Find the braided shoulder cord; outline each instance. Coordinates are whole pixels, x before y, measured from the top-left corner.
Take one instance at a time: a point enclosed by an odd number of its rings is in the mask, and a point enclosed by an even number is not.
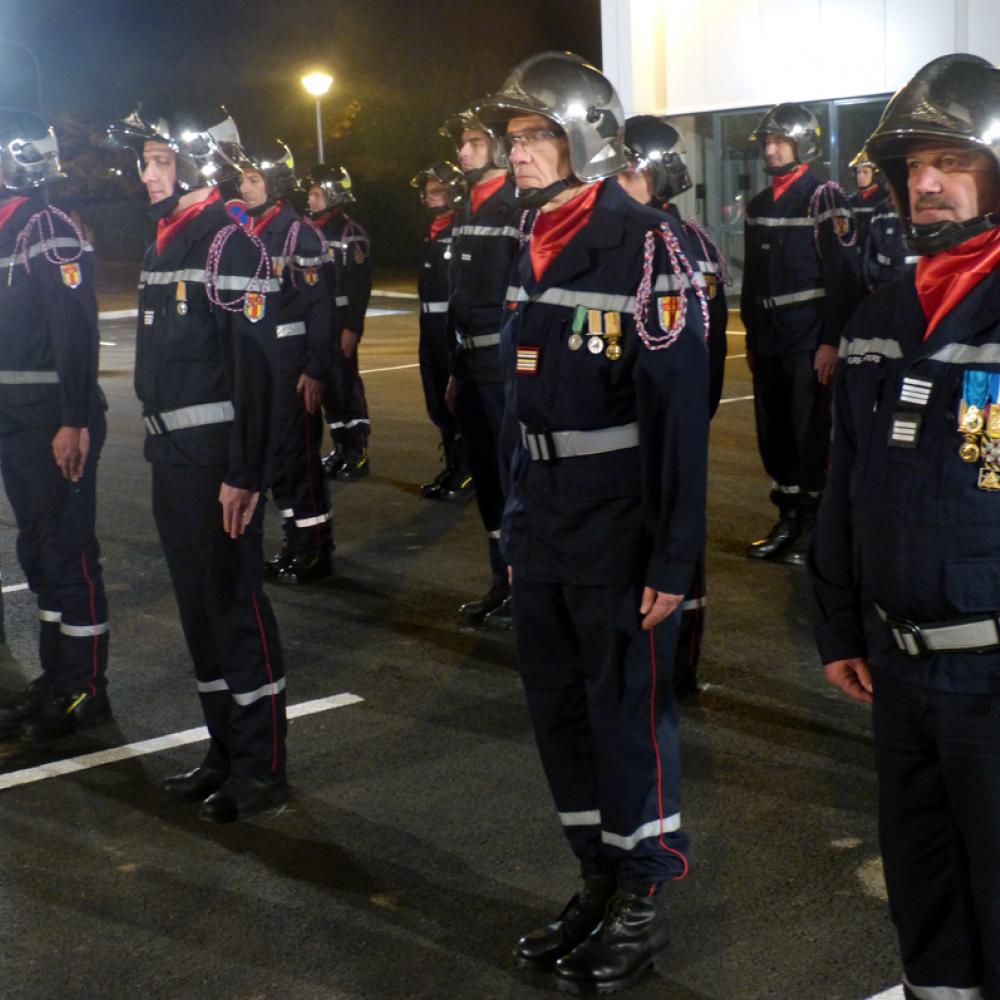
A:
[[[263,292],[271,277],[271,261],[263,242],[254,234],[235,223],[222,228],[216,235],[209,249],[205,272],[206,295],[211,303],[226,311],[234,313],[243,311],[247,296],[252,293]],[[218,282],[223,250],[230,237],[237,232],[242,232],[258,249],[260,256],[253,277],[249,278],[245,290],[238,298],[226,301],[219,296]]]
[[[86,240],[83,232],[72,218],[54,206],[47,207],[32,215],[16,237],[9,267],[8,284],[10,284],[13,270],[19,255],[23,254],[26,273],[30,273],[30,265],[29,246],[32,233],[36,231],[44,248],[43,255],[47,262],[58,265],[75,262],[81,258],[85,252]],[[56,240],[56,234],[52,219],[53,215],[69,225],[78,240],[79,248],[73,256],[63,256],[55,246],[46,246],[47,242]]]
[[[291,286],[296,289],[299,287],[296,278],[296,273],[304,269],[295,262],[294,258],[299,236],[304,225],[313,232],[318,239],[320,246],[318,257],[322,262],[328,260],[329,248],[328,243],[321,231],[309,220],[295,220],[289,228],[282,250],[282,256],[285,261],[285,268],[289,273]]]
[[[712,259],[712,250],[718,259],[719,277],[723,284],[731,284],[731,274],[727,258],[702,224],[694,218],[689,218],[682,223],[697,237],[706,261]]]
[[[522,251],[524,247],[530,243],[535,223],[538,217],[538,213],[530,209],[524,209],[520,215],[519,226],[519,246]]]
[[[832,180],[818,186],[811,197],[808,213],[813,220],[814,236],[814,242],[818,253],[822,256],[822,251],[820,247],[819,232],[821,223],[820,216],[826,212],[830,213],[831,221],[836,238],[842,247],[850,247],[855,245],[857,241],[857,228],[852,221],[850,228],[852,233],[848,239],[843,238],[838,231],[834,220],[837,207],[836,198],[837,193],[847,198],[846,192],[840,185]]]
[[[704,289],[696,282],[695,272],[675,235],[666,223],[658,229],[648,231],[644,243],[643,276],[636,294],[635,315],[636,330],[646,347],[651,350],[666,349],[676,342],[686,323],[687,311],[687,298],[682,285],[679,297],[677,315],[669,331],[662,335],[650,334],[644,319],[648,309],[653,287],[653,266],[656,237],[661,237],[667,252],[672,272],[680,280],[682,271],[686,276],[699,302],[703,323],[704,337],[708,338],[709,324],[708,300]]]
[[[370,239],[365,229],[358,223],[352,219],[349,219],[341,235],[341,241],[342,263],[345,267],[348,262],[347,258],[348,250],[349,237],[360,236],[359,242],[362,244],[362,251],[367,257],[370,253]]]

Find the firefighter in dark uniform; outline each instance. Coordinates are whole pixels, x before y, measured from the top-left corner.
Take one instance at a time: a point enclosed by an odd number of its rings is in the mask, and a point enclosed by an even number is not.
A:
[[[363,381],[360,375],[358,353],[372,288],[371,252],[370,239],[364,227],[344,211],[346,206],[355,204],[351,178],[344,167],[321,164],[312,168],[307,179],[309,216],[327,241],[334,274],[334,368],[324,405],[334,447],[324,460],[325,475],[349,483],[370,474],[368,444],[370,421]]]
[[[904,227],[895,209],[891,196],[887,195],[876,205],[870,220],[868,235],[862,257],[862,272],[866,290],[873,291],[909,273],[919,260],[919,256],[913,253],[906,244]]]
[[[847,201],[852,211],[857,235],[856,245],[860,256],[864,256],[873,215],[881,201],[888,195],[880,180],[880,174],[865,148],[851,161],[850,167],[855,171],[856,191]]]
[[[728,306],[725,292],[726,270],[724,255],[697,220],[683,221],[672,200],[693,186],[686,160],[686,148],[679,131],[665,118],[640,114],[626,120],[624,137],[627,166],[618,176],[619,183],[637,201],[665,211],[681,226],[699,250],[698,267],[704,276],[709,304],[709,414],[714,417],[721,398],[727,351]],[[684,599],[673,676],[674,690],[679,697],[698,690],[697,671],[704,629],[706,598],[705,565],[703,557],[697,565],[692,586]]]
[[[282,650],[274,616],[263,590],[263,503],[258,502],[267,483],[274,424],[274,384],[278,367],[275,332],[279,309],[279,285],[261,240],[231,221],[216,185],[237,175],[238,135],[231,118],[209,127],[209,116],[144,119],[136,112],[108,129],[113,139],[137,152],[154,217],[158,219],[157,238],[146,252],[140,277],[135,383],[146,426],[145,456],[152,463],[153,513],[172,580],[211,743],[200,767],[162,782],[163,793],[176,801],[201,802],[199,816],[215,822],[233,821],[281,804],[287,797],[285,770],[286,700]]]
[[[272,269],[281,284],[280,308],[277,320],[279,371],[277,408],[279,425],[270,490],[283,519],[284,544],[280,553],[265,565],[265,576],[280,583],[310,583],[331,576],[333,543],[329,495],[322,467],[322,398],[333,367],[331,270],[323,237],[313,226],[301,220],[287,199],[298,186],[291,151],[283,145],[268,157],[243,154],[240,193],[248,208],[250,230],[262,241],[271,257]]]
[[[504,405],[503,377],[500,365],[500,327],[512,263],[520,247],[519,226],[524,207],[516,201],[514,185],[507,174],[502,141],[467,110],[448,118],[440,132],[453,140],[470,193],[458,212],[453,230],[449,322],[455,337],[452,373],[448,394],[460,426],[473,479],[479,511],[487,537],[492,582],[483,597],[462,603],[458,614],[465,623],[499,629],[511,627],[510,595],[506,566],[498,548],[505,486],[501,477],[501,428]]]
[[[455,214],[465,196],[464,176],[457,166],[447,161],[439,161],[420,171],[412,178],[411,185],[419,191],[421,202],[432,216],[428,234],[424,240],[418,286],[420,314],[419,364],[427,414],[440,433],[444,467],[432,481],[420,487],[421,495],[429,499],[456,500],[468,498],[472,491],[472,480],[456,418],[447,405],[446,398],[453,344],[448,325],[448,278],[452,256],[452,236]]]
[[[551,971],[558,988],[574,992],[612,992],[634,983],[667,945],[667,927],[657,890],[687,873],[687,840],[680,823],[678,719],[670,679],[682,604],[703,549],[708,429],[708,304],[691,243],[670,216],[637,204],[611,179],[624,165],[622,108],[613,86],[599,71],[570,53],[542,53],[516,66],[500,91],[475,107],[485,124],[504,132],[521,204],[538,207],[528,245],[514,267],[502,334],[511,347],[507,419],[518,432],[503,526],[504,551],[512,567],[515,646],[540,755],[567,838],[580,863],[584,886],[553,923],[520,939],[514,951],[519,965]]]
[[[746,333],[747,362],[753,374],[758,445],[764,466],[772,479],[771,501],[778,507],[779,518],[766,537],[754,542],[748,549],[749,557],[803,565],[826,475],[831,423],[831,383],[836,366],[838,338],[858,299],[856,236],[846,198],[837,184],[822,184],[810,171],[809,164],[821,157],[820,130],[814,114],[799,104],[779,104],[767,112],[750,138],[758,143],[772,187],[756,195],[748,205],[745,232],[744,274],[740,310]]]
[[[105,437],[105,404],[97,382],[99,342],[92,253],[82,233],[67,215],[45,202],[45,183],[61,177],[55,134],[32,112],[0,109],[0,460],[0,470],[17,525],[17,557],[38,603],[40,675],[22,696],[0,707],[0,733],[39,743],[111,720],[107,694],[108,616],[96,530],[96,470]]]
[[[836,392],[836,425],[830,475],[811,557],[819,648],[828,679],[854,699],[871,703],[879,791],[879,836],[892,917],[898,931],[906,997],[911,1000],[1000,999],[1000,678],[1000,213],[1000,72],[980,57],[954,53],[925,65],[891,100],[867,145],[892,191],[912,251],[921,258],[913,271],[867,298],[846,330]]]

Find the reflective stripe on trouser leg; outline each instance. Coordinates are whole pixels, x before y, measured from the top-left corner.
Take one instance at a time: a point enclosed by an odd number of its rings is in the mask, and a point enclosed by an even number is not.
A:
[[[0,437],[0,471],[18,526],[17,552],[30,588],[37,595],[40,610],[58,609],[66,626],[92,627],[108,622],[108,612],[96,535],[96,471],[105,436],[104,417],[100,413],[90,427],[90,447],[82,478],[75,484],[66,480],[52,460],[51,442],[57,428],[42,427],[23,428]],[[104,688],[107,659],[107,637],[56,638],[52,629],[44,628],[39,647],[49,679],[68,692],[95,691]]]
[[[284,677],[280,639],[270,606],[262,593],[264,504],[260,504],[244,534],[236,541],[223,534],[217,498],[225,468],[153,466],[154,513],[172,577],[185,635],[202,691],[202,708],[225,696],[229,709],[205,716],[213,737],[226,747],[233,772],[259,777],[284,768],[285,713],[283,692],[245,707],[238,705],[232,693],[253,692]],[[204,690],[205,685],[224,679],[229,693]],[[211,731],[213,725],[225,725],[222,732]]]
[[[651,725],[652,670],[649,633],[641,630],[637,610],[640,593],[634,587],[574,587],[518,581],[516,565],[513,608],[517,657],[542,762],[559,815],[590,820],[564,824],[564,830],[585,871],[601,864],[619,869],[619,879],[641,887],[675,878],[684,871],[687,839],[680,829],[680,774],[676,708],[671,685],[671,662],[677,639],[677,616],[672,616],[654,631],[657,661],[657,703],[652,713],[662,766],[659,788]],[[599,814],[599,825],[589,822]]]

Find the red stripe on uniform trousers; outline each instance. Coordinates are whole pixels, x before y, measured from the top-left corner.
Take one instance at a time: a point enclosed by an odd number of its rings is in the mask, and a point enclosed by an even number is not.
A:
[[[256,594],[252,594],[252,601],[261,641],[264,658],[265,667],[269,683],[272,688],[271,697],[272,719],[272,773],[277,773],[278,744],[277,727],[277,709],[276,705],[277,693],[274,689],[274,682],[269,653],[269,649],[260,612]]]

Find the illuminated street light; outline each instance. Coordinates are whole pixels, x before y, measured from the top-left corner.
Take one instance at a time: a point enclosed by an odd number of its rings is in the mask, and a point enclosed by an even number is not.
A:
[[[321,72],[313,72],[301,78],[301,82],[306,91],[316,99],[316,119],[318,150],[318,163],[324,163],[324,152],[322,130],[321,98],[329,91],[334,79],[328,74]]]

